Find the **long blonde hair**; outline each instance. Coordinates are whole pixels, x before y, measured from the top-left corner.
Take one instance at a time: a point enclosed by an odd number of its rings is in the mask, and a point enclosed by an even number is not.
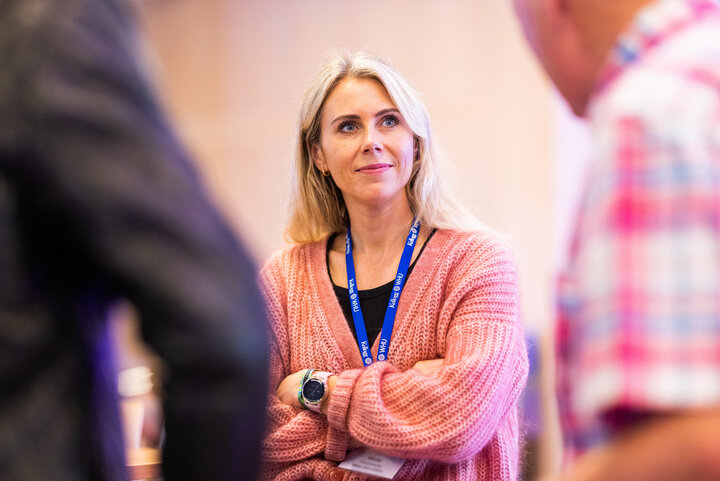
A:
[[[290,217],[285,234],[288,241],[299,244],[313,242],[323,239],[331,233],[345,230],[349,224],[349,220],[342,193],[331,178],[323,175],[315,166],[311,158],[311,148],[321,140],[320,121],[324,102],[340,81],[346,78],[365,78],[377,80],[382,84],[411,129],[418,144],[418,158],[414,163],[410,179],[405,189],[413,212],[425,226],[470,231],[484,231],[488,230],[451,195],[447,180],[450,168],[445,158],[433,142],[429,116],[418,94],[386,61],[375,55],[363,51],[352,54],[335,52],[313,80],[303,96],[299,118],[299,132],[297,140],[290,204]]]

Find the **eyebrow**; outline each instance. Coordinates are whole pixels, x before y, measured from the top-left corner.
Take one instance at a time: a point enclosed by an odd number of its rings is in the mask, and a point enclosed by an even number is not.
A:
[[[335,118],[331,123],[332,125],[340,121],[347,120],[356,120],[360,119],[360,116],[355,114],[345,114],[347,115],[342,115]],[[400,113],[397,108],[389,108],[381,110],[374,115],[375,118],[379,117],[388,113]]]

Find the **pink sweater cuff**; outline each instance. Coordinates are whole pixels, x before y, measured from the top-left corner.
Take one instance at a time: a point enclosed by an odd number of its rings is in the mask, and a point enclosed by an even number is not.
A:
[[[347,419],[352,392],[356,381],[362,372],[362,369],[347,370],[338,375],[338,379],[331,394],[327,417],[330,427],[347,433]]]
[[[346,456],[349,438],[350,438],[349,434],[345,431],[338,430],[331,426],[329,426],[327,435],[325,453],[325,458],[334,461],[343,461]]]

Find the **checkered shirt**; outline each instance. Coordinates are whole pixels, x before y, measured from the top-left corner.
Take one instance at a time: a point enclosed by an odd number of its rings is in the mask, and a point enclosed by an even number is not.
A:
[[[651,413],[706,406],[720,402],[720,2],[708,0],[659,0],[641,10],[615,47],[601,75],[590,104],[589,118],[593,135],[593,158],[576,223],[567,270],[560,276],[557,335],[560,414],[569,459]]]

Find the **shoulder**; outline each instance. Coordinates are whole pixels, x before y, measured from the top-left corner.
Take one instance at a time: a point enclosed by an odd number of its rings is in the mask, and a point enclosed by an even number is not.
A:
[[[708,120],[717,114],[720,103],[720,68],[716,60],[720,55],[720,29],[716,20],[713,25],[699,25],[671,35],[628,66],[595,100],[591,108],[592,124],[613,122],[619,119],[634,118],[644,123],[647,128],[680,130],[684,123]]]
[[[459,255],[482,259],[489,259],[499,256],[508,256],[512,257],[512,248],[510,243],[507,239],[497,232],[490,230],[463,231],[448,229],[438,229],[434,236],[437,237],[444,248],[454,255]]]
[[[482,231],[461,231],[446,229],[438,229],[434,236],[435,245],[431,253],[442,266],[447,270],[449,275],[460,276],[487,275],[495,271],[516,272],[516,267],[513,250],[509,241],[498,233],[490,230]]]
[[[720,66],[710,58],[720,58],[720,34],[715,46],[700,42],[692,31],[681,37],[670,39],[630,66],[594,100],[589,114],[593,137],[592,143],[593,161],[590,174],[591,181],[589,199],[596,199],[624,191],[615,187],[643,186],[649,195],[664,195],[662,191],[654,187],[685,188],[701,184],[716,177],[718,168],[717,153],[720,148],[720,131],[717,127],[720,122]],[[697,50],[687,49],[691,45],[698,45]]]
[[[277,251],[271,255],[260,270],[260,278],[262,284],[278,282],[296,275],[303,270],[310,269],[312,263],[322,259],[325,253],[327,239],[324,240],[312,243],[293,245]]]
[[[0,36],[0,45],[13,45],[19,49],[18,56],[28,63],[33,64],[70,65],[74,67],[83,66],[91,70],[98,64],[107,65],[115,76],[119,76],[123,73],[120,68],[122,61],[130,60],[136,62],[140,53],[137,49],[135,18],[134,13],[126,2],[118,1],[71,0],[60,2],[49,0],[11,0],[3,12],[3,25],[11,29],[12,36]],[[12,37],[12,44],[6,41],[7,37]]]

